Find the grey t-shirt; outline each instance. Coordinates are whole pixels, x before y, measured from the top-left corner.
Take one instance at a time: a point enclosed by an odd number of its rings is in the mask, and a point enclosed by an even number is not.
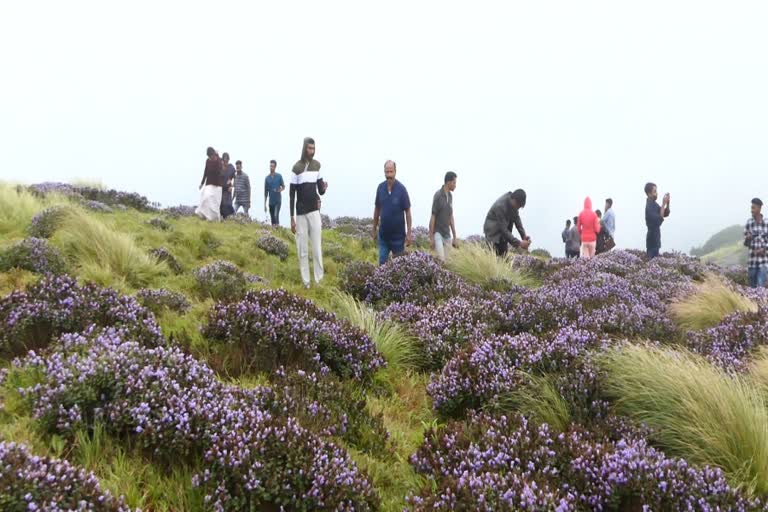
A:
[[[441,187],[435,194],[433,198],[432,209],[432,213],[435,217],[435,232],[440,234],[445,238],[451,238],[450,222],[453,211],[452,206],[452,192],[447,192]]]

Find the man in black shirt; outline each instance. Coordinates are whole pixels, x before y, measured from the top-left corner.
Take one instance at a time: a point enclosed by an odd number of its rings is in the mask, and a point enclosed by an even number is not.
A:
[[[670,193],[665,194],[661,206],[657,204],[658,194],[656,184],[649,182],[644,187],[647,198],[645,213],[645,219],[648,230],[646,242],[647,254],[648,258],[652,259],[659,256],[661,245],[661,236],[660,229],[661,225],[670,214]]]

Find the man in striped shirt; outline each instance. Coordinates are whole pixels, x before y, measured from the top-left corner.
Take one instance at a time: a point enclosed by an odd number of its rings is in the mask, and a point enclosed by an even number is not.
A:
[[[301,276],[305,288],[310,288],[309,251],[309,246],[311,242],[315,281],[318,285],[323,278],[324,274],[322,258],[322,222],[319,210],[320,204],[320,196],[326,192],[328,185],[323,179],[320,172],[320,163],[314,159],[315,151],[315,141],[307,136],[304,141],[301,159],[293,167],[289,189],[290,203],[291,229],[296,237]]]
[[[745,229],[745,244],[749,249],[748,271],[749,283],[750,287],[755,288],[760,288],[765,287],[768,276],[768,226],[765,222],[761,210],[763,203],[759,198],[753,198],[751,205],[751,211],[752,215],[747,222]]]

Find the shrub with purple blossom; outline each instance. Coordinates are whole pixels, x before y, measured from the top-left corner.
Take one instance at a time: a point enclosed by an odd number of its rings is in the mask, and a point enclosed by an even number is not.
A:
[[[228,304],[220,303],[213,307],[202,333],[213,342],[233,346],[242,352],[242,363],[250,365],[254,370],[272,371],[282,366],[319,371],[328,368],[341,377],[368,381],[376,370],[384,365],[383,359],[368,336],[348,323],[321,309],[311,302],[282,290],[265,290],[247,293],[242,301]]]
[[[256,246],[264,251],[268,254],[274,255],[279,257],[281,261],[287,260],[289,253],[289,248],[287,243],[271,234],[267,233],[259,237],[256,242]]]
[[[58,182],[44,182],[28,186],[28,190],[39,197],[44,197],[50,194],[60,194],[66,196],[79,196],[79,195],[75,187],[69,184]]]
[[[88,209],[94,211],[102,213],[112,213],[113,209],[106,204],[99,201],[93,200],[85,200],[82,204]]]
[[[426,253],[414,252],[394,259],[386,264],[377,268],[366,284],[366,301],[377,306],[385,306],[395,302],[408,302],[416,304],[431,304],[457,296],[479,293],[456,275],[447,270],[436,260]]]
[[[159,217],[155,217],[147,221],[148,225],[156,229],[163,231],[168,231],[172,229],[171,224],[165,220]]]
[[[717,326],[702,331],[689,331],[686,335],[686,344],[692,351],[705,356],[712,363],[728,371],[742,371],[746,369],[749,362],[749,355],[754,349],[760,346],[768,345],[768,308],[762,307],[756,312],[739,312],[729,315]]]
[[[178,205],[176,206],[168,207],[162,210],[164,214],[172,218],[191,217],[195,216],[195,211],[196,207],[187,205]]]
[[[376,270],[376,266],[370,263],[358,260],[354,260],[345,265],[339,274],[339,288],[353,297],[361,301],[366,298],[366,283],[372,277]]]
[[[329,216],[325,214],[321,214],[321,225],[322,229],[326,230],[331,229],[335,226],[332,220]]]
[[[118,332],[108,331],[98,335],[66,335],[46,359],[33,354],[18,363],[15,371],[29,371],[38,376],[38,382],[18,390],[32,408],[33,414],[47,430],[65,435],[100,421],[109,434],[131,439],[158,460],[172,467],[200,459],[204,470],[192,480],[206,492],[206,502],[215,510],[245,511],[272,506],[283,506],[293,510],[308,510],[321,508],[367,510],[376,509],[377,499],[369,481],[357,468],[344,450],[301,427],[296,419],[282,414],[283,407],[266,387],[247,390],[225,384],[217,379],[211,369],[175,348],[148,349],[126,339]]]
[[[66,262],[57,249],[49,244],[46,239],[34,238],[27,238],[5,249],[0,252],[0,272],[5,272],[13,268],[21,269],[40,274],[61,274],[65,272],[67,267]]]
[[[120,500],[114,499],[109,492],[102,490],[95,475],[73,465],[66,461],[33,455],[24,445],[8,442],[0,442],[0,509],[7,511],[34,511],[85,510],[97,512],[127,512],[131,510]]]
[[[733,510],[750,511],[767,510],[758,500],[751,501],[730,486],[720,469],[692,467],[682,459],[670,458],[653,448],[640,436],[628,430],[615,440],[575,428],[559,435],[552,432],[546,424],[538,426],[519,416],[496,416],[481,414],[463,423],[455,423],[442,430],[429,430],[423,445],[411,460],[417,471],[434,479],[434,487],[428,484],[420,494],[409,497],[409,511],[451,511],[455,510],[500,511],[536,510],[579,511],[608,510]]]
[[[204,296],[212,297],[214,300],[229,301],[239,300],[252,283],[261,282],[263,279],[243,271],[233,263],[225,260],[217,260],[194,271],[199,292]]]
[[[51,238],[55,232],[62,224],[66,215],[67,207],[65,206],[56,205],[45,209],[40,212],[33,217],[30,225],[27,230],[30,236],[38,238]]]
[[[163,344],[163,336],[153,314],[139,304],[134,298],[122,295],[112,289],[99,287],[91,282],[81,286],[71,277],[65,276],[47,276],[31,286],[24,292],[16,291],[0,300],[0,352],[11,355],[18,355],[30,349],[45,347],[55,338],[65,333],[80,332],[92,325],[102,328],[113,327],[123,329],[130,338],[150,346]]]
[[[187,312],[191,309],[191,304],[187,298],[181,293],[162,288],[160,289],[141,289],[136,294],[137,302],[155,314],[159,314],[164,310],[168,310],[183,314]]]
[[[165,262],[172,271],[176,274],[180,274],[183,272],[183,268],[174,255],[168,249],[164,247],[160,247],[149,251],[149,254],[154,257],[161,262]]]

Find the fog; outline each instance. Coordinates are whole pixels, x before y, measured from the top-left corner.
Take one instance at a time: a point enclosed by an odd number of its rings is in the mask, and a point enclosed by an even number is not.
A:
[[[768,65],[768,3],[762,2],[364,2],[10,2],[0,4],[3,75],[0,98],[0,140],[4,156],[0,179],[23,182],[94,179],[114,188],[139,192],[166,205],[196,203],[207,145],[243,161],[259,198],[270,158],[287,179],[305,136],[315,137],[323,173],[330,186],[322,207],[328,215],[371,216],[376,184],[383,179],[383,161],[395,159],[399,178],[410,191],[415,224],[427,225],[432,197],[449,169],[459,174],[454,203],[459,236],[480,233],[487,208],[503,192],[523,187],[528,193],[528,204],[521,216],[536,246],[561,254],[560,233],[566,218],[576,215],[588,194],[600,208],[606,196],[615,199],[619,247],[644,247],[644,183],[652,180],[671,195],[672,215],[662,228],[663,248],[687,251],[723,227],[746,220],[753,195],[768,200]],[[285,194],[282,222],[288,221]]]

